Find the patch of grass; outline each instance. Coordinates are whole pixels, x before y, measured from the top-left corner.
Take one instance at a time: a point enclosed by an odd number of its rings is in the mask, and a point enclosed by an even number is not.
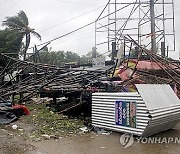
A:
[[[64,136],[70,134],[75,134],[79,132],[79,128],[84,126],[83,124],[83,120],[80,120],[75,118],[71,119],[66,116],[64,116],[61,114],[56,113],[47,109],[45,104],[40,104],[30,103],[26,105],[28,109],[29,109],[31,113],[30,115],[25,117],[25,122],[33,125],[35,129],[33,131],[30,135],[31,138],[36,138],[41,137],[42,134],[46,134],[52,136]]]
[[[19,99],[20,101],[20,96],[19,95],[15,95],[14,98],[14,103],[18,103]]]

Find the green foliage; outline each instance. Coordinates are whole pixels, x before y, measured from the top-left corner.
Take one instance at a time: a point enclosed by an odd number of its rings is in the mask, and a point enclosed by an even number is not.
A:
[[[80,57],[78,54],[70,51],[64,52],[66,51],[49,51],[48,48],[44,48],[46,49],[42,51],[44,52],[40,52],[40,55],[41,63],[47,64],[60,66],[64,66],[66,62],[67,63],[76,62],[78,64],[80,61],[80,64],[89,64],[91,62],[92,56],[92,52],[88,52],[87,54]],[[97,53],[97,56],[99,56],[99,53]]]
[[[81,61],[80,59],[81,64],[87,64],[91,63],[92,57],[92,51],[89,52],[85,55],[81,56]],[[100,56],[100,55],[97,51],[96,54],[97,57]]]
[[[23,36],[19,34],[17,30],[14,30],[6,29],[4,30],[0,30],[0,52],[7,53],[9,53],[9,56],[16,58],[18,58],[18,54],[20,50],[21,46],[21,41],[22,43]],[[5,66],[6,65],[4,61],[1,56],[0,60],[1,62],[1,66]]]
[[[80,63],[83,64],[89,64],[91,61],[91,57],[84,55],[82,57],[81,55]]]
[[[12,30],[7,29],[3,30],[0,30],[0,51],[3,52],[8,53],[6,52],[11,53],[17,53],[17,55],[21,47],[21,44],[23,36],[22,35],[18,35],[20,34],[15,30]]]
[[[26,38],[25,41],[24,50],[23,48],[24,60],[26,57],[26,53],[30,43],[30,34],[32,34],[36,37],[41,40],[41,37],[39,33],[38,35],[38,33],[34,31],[35,30],[29,27],[29,23],[28,18],[24,11],[20,11],[16,16],[8,17],[6,17],[6,20],[2,22],[4,23],[1,25],[5,26],[11,30],[14,30],[18,32],[20,36],[22,36]]]
[[[77,53],[74,53],[70,51],[67,51],[65,54],[65,61],[66,63],[73,62],[78,62],[80,57]]]
[[[46,52],[41,52],[40,55],[41,63],[55,65],[61,66],[63,65],[65,60],[65,56],[64,51],[60,51],[56,52],[52,51],[53,52],[44,51]]]
[[[76,53],[75,53],[68,51],[67,52],[61,51],[56,51],[58,52],[52,51],[50,52],[46,50],[46,51],[40,53],[40,58],[42,63],[47,64],[62,66],[66,63],[73,62],[78,62],[79,60],[79,55]]]

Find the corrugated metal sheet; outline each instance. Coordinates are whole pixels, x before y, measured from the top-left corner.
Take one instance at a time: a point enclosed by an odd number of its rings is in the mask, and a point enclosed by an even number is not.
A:
[[[149,112],[152,118],[151,119],[147,127],[144,131],[142,135],[143,136],[148,136],[159,133],[160,132],[168,130],[173,128],[180,120],[180,105],[174,105],[174,106],[162,108],[153,110],[149,110]]]
[[[137,85],[138,93],[95,93],[92,96],[92,125],[120,132],[130,133],[141,136],[147,136],[155,134],[173,128],[177,124],[180,119],[180,102],[176,95],[174,94],[172,89],[167,85],[147,85],[147,89],[145,85]],[[115,120],[115,101],[133,102],[137,103],[136,104],[136,128],[129,127],[116,125]],[[168,98],[168,102],[167,99],[163,105],[164,98]],[[146,92],[149,91],[150,95]],[[159,97],[157,98],[151,98],[153,97]],[[164,96],[167,94],[168,96]]]
[[[102,71],[106,71],[113,67],[112,65],[107,65],[109,66],[99,66],[86,68],[84,69],[86,70],[93,71],[97,71],[95,70],[99,71],[97,70]]]
[[[179,98],[177,96],[169,85],[165,85],[151,84],[136,84],[137,89],[144,101],[147,106],[148,109],[150,110],[168,107],[175,105],[176,105],[180,104]]]
[[[121,132],[125,132],[132,133],[136,135],[142,135],[143,132],[146,127],[147,127],[149,119],[147,112],[148,112],[147,108],[141,97],[138,93],[94,93],[92,97],[92,123],[94,126],[101,127],[112,130]],[[119,101],[118,100],[124,101],[131,102],[131,101],[136,102],[137,108],[137,121],[136,125],[137,124],[136,128],[135,128],[120,126],[115,125],[115,101]]]

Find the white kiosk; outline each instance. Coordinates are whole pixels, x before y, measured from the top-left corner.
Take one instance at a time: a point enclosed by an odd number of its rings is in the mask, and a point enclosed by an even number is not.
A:
[[[180,101],[172,89],[169,85],[147,84],[137,84],[136,86],[138,92],[113,93],[93,93],[92,98],[92,125],[98,127],[120,132],[131,133],[135,135],[142,136],[148,136],[162,132],[166,130],[171,129],[180,121]]]

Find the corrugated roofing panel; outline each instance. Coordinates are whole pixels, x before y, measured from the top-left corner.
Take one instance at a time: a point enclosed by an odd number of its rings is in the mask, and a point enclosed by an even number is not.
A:
[[[112,130],[121,132],[125,132],[132,133],[136,135],[142,135],[143,130],[145,129],[148,124],[149,118],[147,112],[148,112],[147,108],[144,103],[142,99],[138,93],[94,93],[92,96],[92,123],[94,126],[101,127]],[[115,115],[116,117],[115,105],[117,101],[131,102],[135,102],[136,104],[136,128],[128,127],[117,125],[116,126]]]
[[[157,109],[169,107],[177,105],[180,105],[180,101],[179,99],[174,92],[170,86],[171,85],[166,85],[148,84],[136,84],[137,89],[144,101],[148,109],[148,110],[152,110]]]

